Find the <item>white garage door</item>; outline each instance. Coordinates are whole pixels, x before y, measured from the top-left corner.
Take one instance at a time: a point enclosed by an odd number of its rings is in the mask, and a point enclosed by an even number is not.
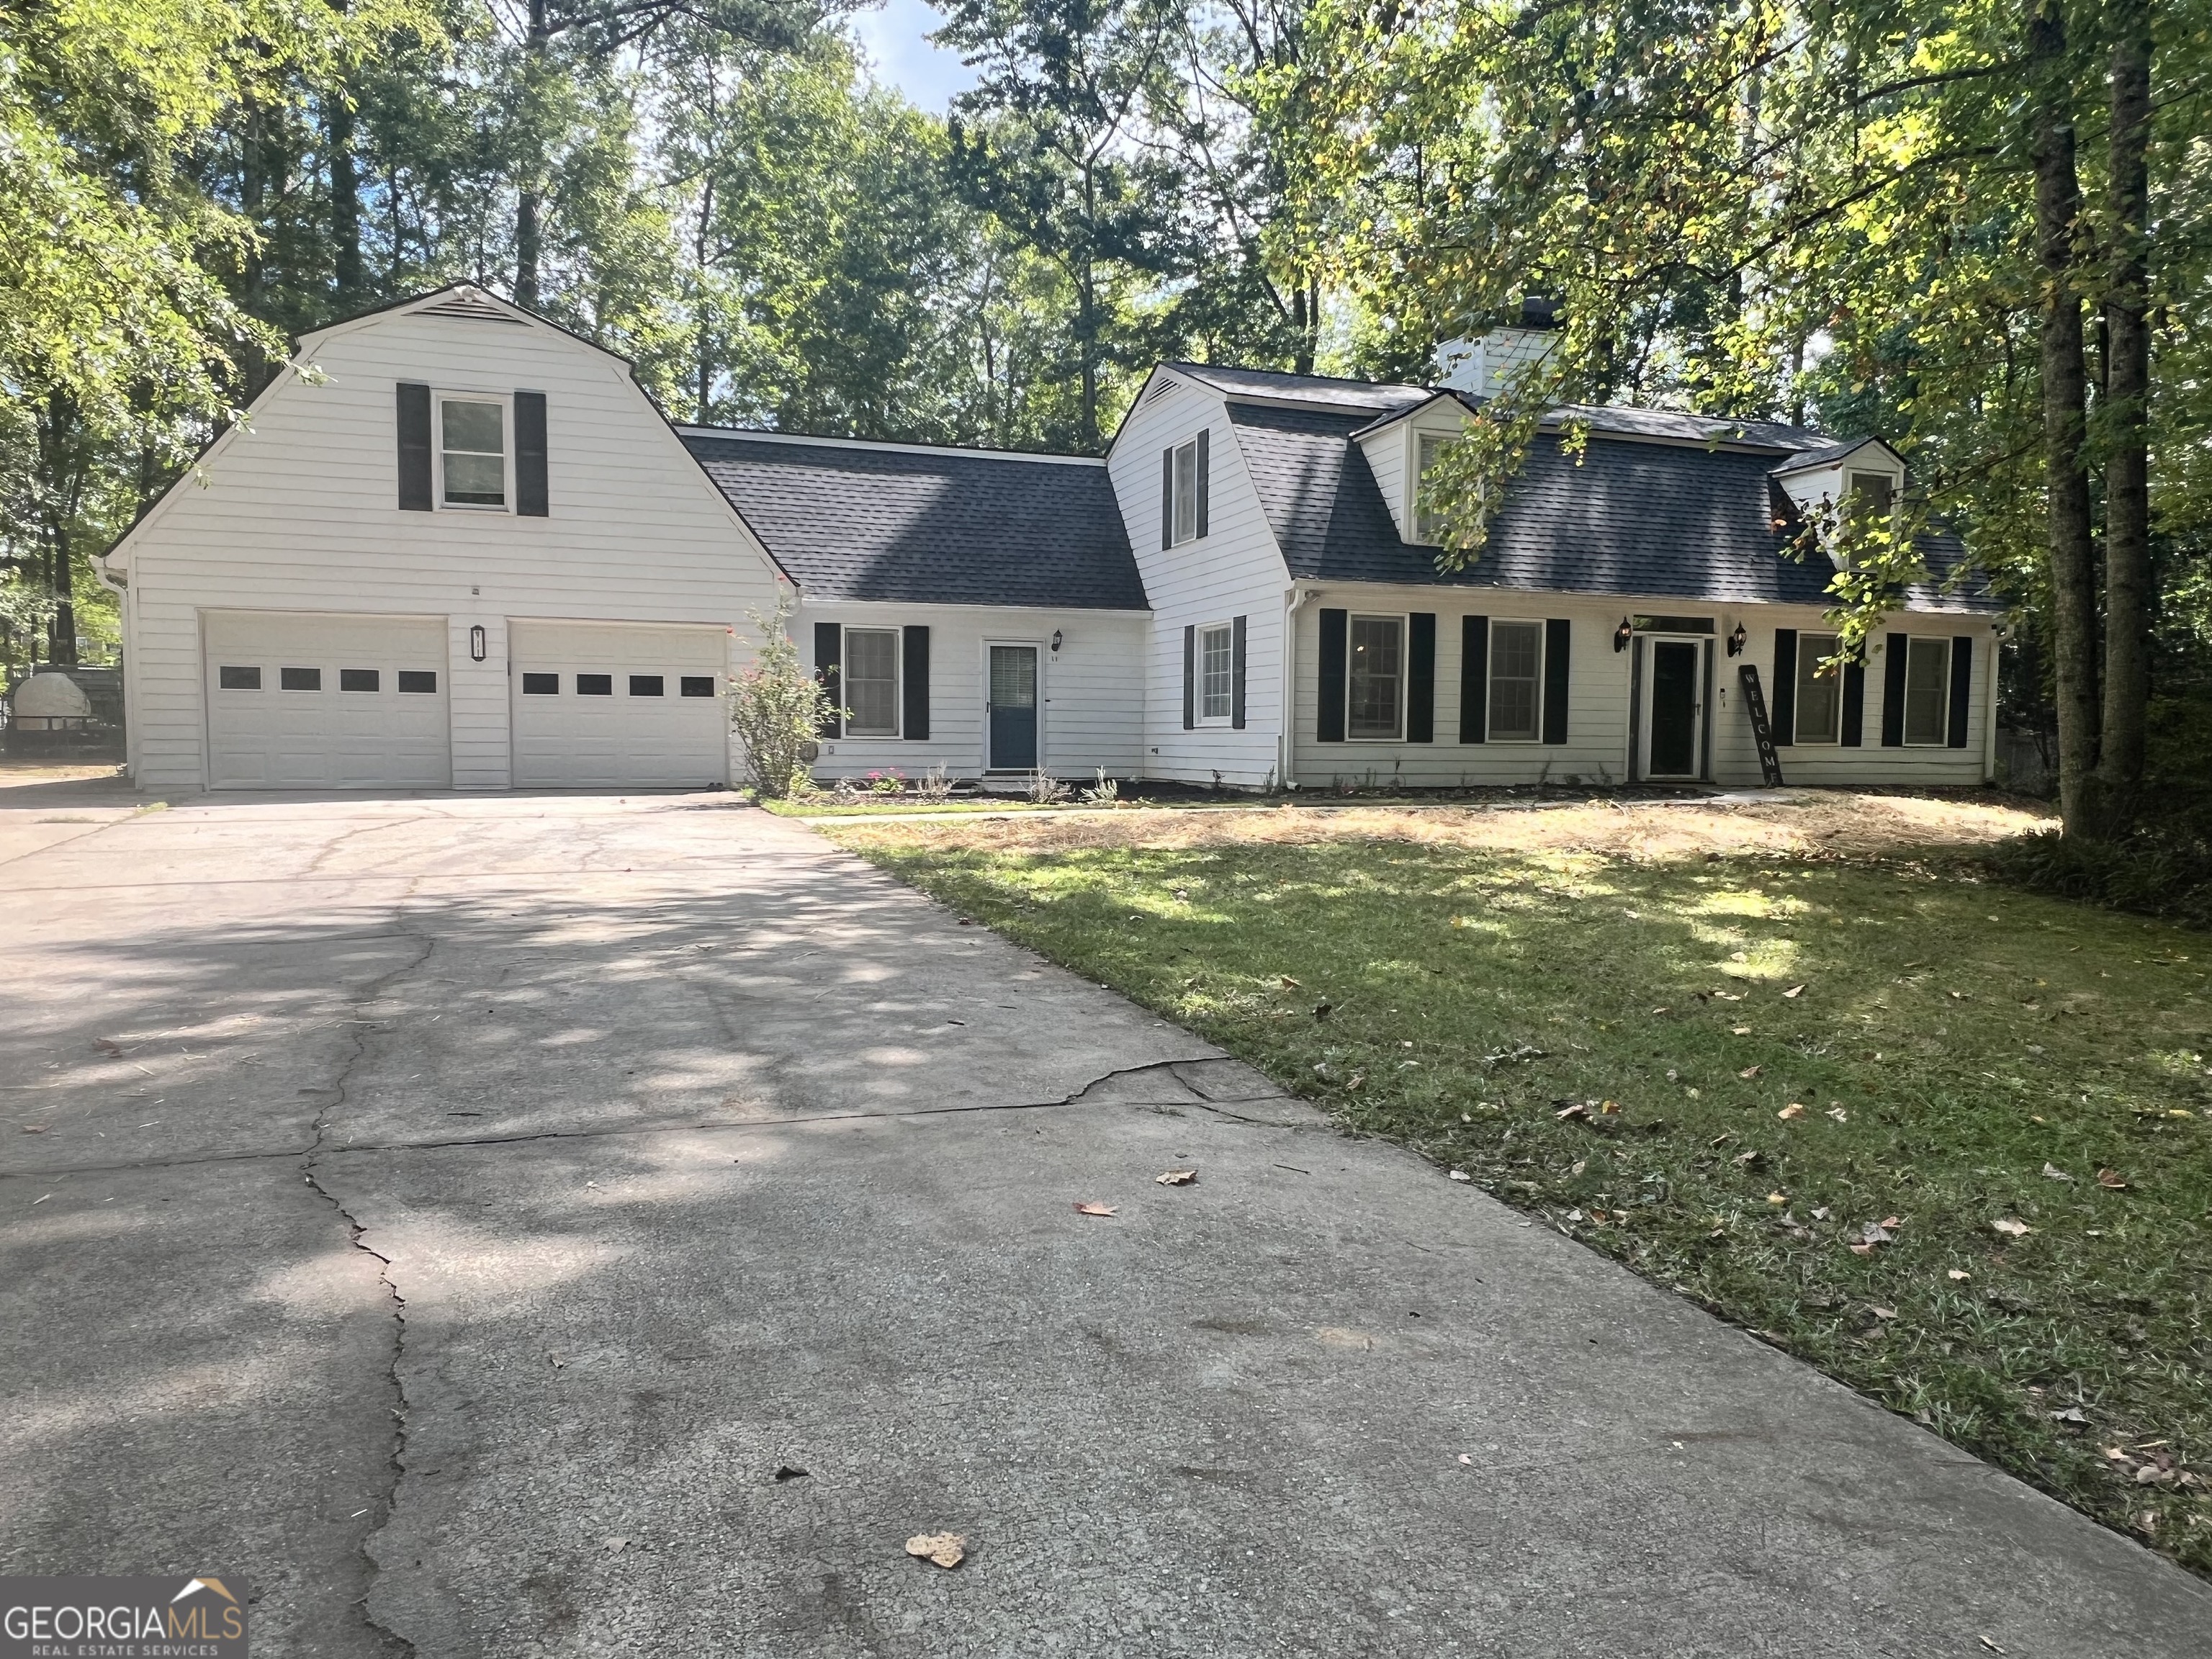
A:
[[[509,623],[514,782],[519,787],[700,787],[728,781],[727,740],[722,696],[728,634],[725,629],[516,620]]]
[[[210,787],[446,787],[451,780],[447,621],[443,618],[256,612],[204,614]]]

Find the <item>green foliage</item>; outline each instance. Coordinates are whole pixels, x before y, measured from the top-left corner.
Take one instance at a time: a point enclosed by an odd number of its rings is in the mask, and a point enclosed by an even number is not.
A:
[[[1704,863],[1489,853],[1379,841],[1029,852],[970,844],[955,825],[841,826],[838,838],[942,900],[1225,1048],[1331,1110],[1349,1130],[1396,1139],[1635,1271],[1674,1289],[2064,1500],[2212,1574],[2212,1498],[2160,1470],[2159,1452],[2201,1476],[2212,1462],[2212,1383],[2203,1323],[2212,1290],[2212,994],[2194,935],[1903,866],[1757,858]]]
[[[2127,836],[2112,840],[2085,839],[2051,830],[2031,834],[1999,845],[1987,856],[1990,870],[1999,879],[2019,888],[2179,921],[2198,928],[2212,929],[2212,839],[2203,822],[2161,816],[2142,822]]]
[[[750,776],[758,795],[773,800],[805,793],[811,787],[811,754],[824,722],[841,714],[826,690],[806,672],[789,630],[796,601],[788,587],[780,587],[777,606],[772,614],[749,613],[761,636],[754,645],[754,661],[736,680],[728,698],[731,722],[745,750]]]

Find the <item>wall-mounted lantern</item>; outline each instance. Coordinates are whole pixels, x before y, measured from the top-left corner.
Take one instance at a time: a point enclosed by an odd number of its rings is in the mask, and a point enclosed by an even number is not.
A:
[[[1625,652],[1628,647],[1633,636],[1633,628],[1631,619],[1625,616],[1613,635],[1613,646],[1616,653]]]
[[[470,648],[471,659],[478,663],[485,660],[487,653],[487,631],[483,624],[471,625],[470,632]]]
[[[1063,632],[1056,629],[1051,638],[1050,647],[1053,653],[1056,653],[1060,651],[1063,641]]]
[[[1741,656],[1747,641],[1747,631],[1740,621],[1727,638],[1727,654],[1731,658]]]

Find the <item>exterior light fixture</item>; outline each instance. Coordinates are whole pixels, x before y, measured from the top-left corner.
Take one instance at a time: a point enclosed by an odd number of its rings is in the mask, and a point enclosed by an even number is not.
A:
[[[1055,654],[1061,649],[1063,640],[1063,635],[1061,630],[1056,629],[1051,638],[1050,647]]]
[[[1633,636],[1633,627],[1630,619],[1625,615],[1613,636],[1613,649],[1617,653],[1626,652]]]
[[[485,628],[481,624],[471,625],[470,632],[470,647],[471,659],[477,662],[485,660],[487,651],[487,635]]]
[[[1741,655],[1747,641],[1747,632],[1740,621],[1727,638],[1727,654],[1731,658]]]

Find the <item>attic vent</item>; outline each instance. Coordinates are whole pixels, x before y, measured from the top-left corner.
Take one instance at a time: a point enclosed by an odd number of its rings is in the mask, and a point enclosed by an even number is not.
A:
[[[522,323],[523,319],[506,313],[477,289],[463,288],[416,309],[415,314],[458,318],[469,320],[502,323]]]
[[[1143,400],[1146,404],[1156,404],[1179,389],[1179,383],[1164,375],[1158,380]]]

